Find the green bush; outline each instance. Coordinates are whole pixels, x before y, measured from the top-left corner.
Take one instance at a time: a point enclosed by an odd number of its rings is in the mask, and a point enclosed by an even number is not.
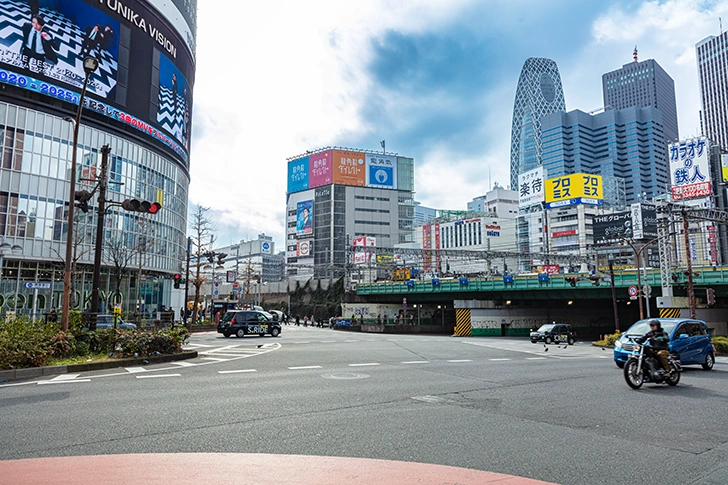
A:
[[[713,337],[712,340],[716,353],[728,354],[728,337]]]
[[[615,342],[621,337],[621,333],[618,331],[613,334],[610,334],[604,335],[602,339],[597,341],[596,344],[600,345],[609,346],[614,346]]]
[[[38,320],[31,320],[25,317],[17,317],[11,319],[3,318],[0,322],[0,369],[39,366],[44,365],[51,353],[54,343],[53,337],[61,331],[57,323],[46,324]]]
[[[146,356],[160,354],[169,354],[181,351],[183,343],[186,343],[189,337],[189,333],[185,327],[176,327],[173,329],[157,330],[148,332],[130,331],[120,331],[117,337],[116,344],[116,350],[121,352],[123,356],[132,356],[136,354],[139,356]]]

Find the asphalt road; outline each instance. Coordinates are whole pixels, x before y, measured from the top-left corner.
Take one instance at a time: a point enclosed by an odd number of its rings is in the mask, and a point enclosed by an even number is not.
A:
[[[728,484],[728,359],[720,359],[712,372],[688,367],[677,387],[646,385],[639,391],[630,390],[608,352],[582,343],[567,347],[535,345],[522,339],[360,334],[313,328],[284,327],[281,337],[224,338],[215,334],[194,334],[189,347],[199,350],[200,358],[188,362],[102,371],[0,385],[0,459],[129,453],[180,453],[184,452],[257,453],[357,457],[437,464],[497,472],[565,484],[675,483],[686,484]]]

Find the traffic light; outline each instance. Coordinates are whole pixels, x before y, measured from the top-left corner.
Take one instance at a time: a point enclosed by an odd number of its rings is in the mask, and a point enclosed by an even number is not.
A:
[[[218,259],[218,266],[223,266],[224,262],[224,260],[228,255],[225,253],[219,253],[216,255]]]
[[[158,213],[161,209],[161,204],[157,202],[152,202],[136,199],[126,199],[121,204],[122,208],[128,211],[145,213],[154,214]]]
[[[181,276],[180,274],[174,274],[173,279],[173,283],[174,289],[178,289],[180,288]]]
[[[85,213],[87,213],[89,209],[88,201],[90,200],[93,194],[86,190],[81,190],[75,192],[74,198],[76,202],[76,206]]]

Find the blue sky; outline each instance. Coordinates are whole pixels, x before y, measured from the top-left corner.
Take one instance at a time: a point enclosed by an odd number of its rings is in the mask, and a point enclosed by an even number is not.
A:
[[[446,209],[465,209],[466,202],[488,190],[490,181],[507,185],[512,107],[519,73],[527,57],[548,57],[558,62],[568,110],[589,111],[602,107],[601,75],[631,61],[633,46],[638,45],[640,60],[655,58],[675,80],[681,136],[696,134],[700,106],[694,45],[706,36],[720,34],[719,17],[728,18],[728,1],[503,1],[431,0],[309,1],[283,0],[279,2],[229,2],[224,18],[236,20],[221,30],[219,4],[200,2],[193,134],[191,203],[211,207],[221,245],[263,233],[274,236],[279,251],[283,242],[287,158],[315,148],[332,145],[379,150],[379,141],[385,138],[388,150],[415,158],[416,197],[423,205]]]

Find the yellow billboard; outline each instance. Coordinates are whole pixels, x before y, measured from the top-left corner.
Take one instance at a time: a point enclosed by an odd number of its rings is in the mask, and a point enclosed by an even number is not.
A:
[[[603,205],[603,183],[602,176],[582,173],[578,173],[547,179],[545,183],[545,201],[548,208],[553,208],[579,204],[599,205]]]

